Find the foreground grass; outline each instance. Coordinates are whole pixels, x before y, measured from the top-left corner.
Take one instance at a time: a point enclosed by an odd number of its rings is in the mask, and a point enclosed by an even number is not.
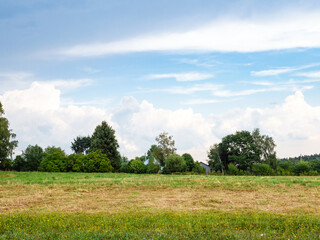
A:
[[[180,213],[161,211],[163,212],[131,212],[107,215],[105,214],[70,214],[60,213],[32,214],[24,213],[13,215],[0,215],[0,239],[319,239],[320,229],[320,216],[286,216],[277,214],[259,213],[225,213],[208,211],[188,212],[178,212]]]
[[[0,239],[260,239],[320,239],[320,177],[270,177],[236,176],[147,175],[103,173],[46,173],[34,172],[30,173],[8,172],[0,172]]]

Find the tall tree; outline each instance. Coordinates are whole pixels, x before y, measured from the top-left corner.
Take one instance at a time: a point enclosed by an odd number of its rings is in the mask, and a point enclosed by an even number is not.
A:
[[[224,174],[224,166],[221,159],[220,154],[219,144],[215,144],[211,146],[209,152],[208,151],[208,156],[209,160],[208,163],[211,169],[215,171],[221,171],[222,174]]]
[[[2,105],[0,101],[0,166],[4,165],[4,164],[9,156],[12,157],[15,147],[17,147],[18,143],[18,141],[14,140],[16,136],[9,127],[9,122],[4,116],[3,118],[4,110]]]
[[[87,152],[90,147],[91,143],[91,137],[89,136],[84,137],[78,136],[77,138],[73,140],[71,147],[72,150],[77,154],[81,153],[83,154]]]
[[[115,130],[104,121],[101,124],[96,127],[91,139],[90,151],[101,151],[101,153],[106,154],[108,159],[111,161],[111,164],[115,171],[119,171],[121,166],[121,159],[120,154],[117,149],[119,148],[119,145],[117,140],[115,136]]]
[[[25,159],[25,170],[28,171],[37,171],[43,158],[43,149],[39,146],[37,145],[33,146],[29,145],[26,149],[23,155],[24,161]]]
[[[154,157],[159,161],[159,162],[161,166],[164,166],[165,165],[165,161],[167,157],[173,154],[175,154],[176,150],[175,145],[175,141],[174,141],[172,136],[169,136],[167,132],[162,132],[164,133],[160,133],[158,137],[156,137],[156,140],[158,144],[156,149],[155,147]]]

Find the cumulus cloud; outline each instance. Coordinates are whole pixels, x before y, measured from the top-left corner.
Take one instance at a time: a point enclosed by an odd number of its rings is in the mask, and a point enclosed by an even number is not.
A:
[[[314,107],[310,106],[305,100],[302,92],[298,91],[293,95],[288,96],[283,103],[271,108],[255,108],[237,109],[220,116],[212,116],[213,121],[216,123],[214,130],[219,137],[232,133],[238,130],[253,130],[253,128],[259,128],[266,134],[273,137],[278,145],[277,149],[279,156],[283,157],[294,156],[298,156],[301,154],[313,154],[319,151],[320,133],[320,106]]]
[[[99,43],[92,43],[72,46],[55,52],[55,54],[74,57],[78,57],[97,56],[111,54],[156,51],[194,51],[201,52],[208,51],[231,52],[250,52],[299,48],[306,48],[319,47],[320,29],[320,14],[318,10],[313,11],[297,12],[288,12],[284,14],[271,16],[268,18],[258,18],[258,17],[243,19],[236,18],[226,19],[220,19],[194,29],[190,29],[182,32],[169,32],[139,36],[130,39],[126,39],[113,42]]]
[[[114,127],[120,146],[121,153],[131,158],[146,152],[151,144],[155,144],[155,137],[164,130],[174,137],[179,153],[189,152],[198,160],[204,161],[210,145],[218,142],[223,137],[238,130],[251,130],[259,127],[263,133],[272,136],[278,145],[277,150],[280,157],[295,156],[301,154],[311,154],[319,151],[320,133],[320,106],[311,106],[305,101],[303,93],[299,91],[287,97],[283,103],[269,108],[257,108],[235,109],[229,112],[207,117],[199,113],[194,112],[191,108],[172,110],[157,108],[147,101],[138,102],[134,97],[124,97],[118,107],[105,109],[101,107],[79,106],[71,104],[62,104],[61,93],[53,84],[34,82],[29,88],[22,90],[8,91],[0,97],[6,111],[6,116],[9,120],[12,128],[16,134],[20,143],[18,151],[26,148],[28,144],[38,144],[44,147],[51,145],[61,146],[70,153],[70,143],[76,136],[93,134],[94,128],[104,120]]]
[[[191,72],[187,73],[179,73],[161,74],[153,74],[148,76],[149,79],[160,79],[173,78],[180,82],[196,81],[205,80],[213,77],[213,75],[211,74],[206,74],[194,72]]]

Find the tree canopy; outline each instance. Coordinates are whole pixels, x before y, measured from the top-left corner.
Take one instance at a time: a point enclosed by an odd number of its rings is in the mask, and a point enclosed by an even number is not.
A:
[[[101,124],[96,127],[94,132],[91,138],[90,152],[93,151],[99,151],[107,156],[107,157],[111,162],[112,167],[115,171],[119,171],[121,166],[121,157],[119,152],[118,151],[119,145],[117,140],[115,136],[115,132],[112,127],[108,125],[104,120]]]
[[[238,131],[234,134],[228,135],[222,139],[221,143],[213,145],[210,149],[208,153],[209,163],[210,167],[216,171],[223,171],[223,169],[228,170],[228,165],[231,164],[235,165],[238,169],[244,171],[248,170],[252,170],[253,163],[266,163],[270,165],[276,161],[275,144],[272,138],[266,135],[261,135],[259,129],[255,129],[251,134],[249,131]]]
[[[158,142],[157,148],[154,148],[154,156],[158,161],[161,166],[163,166],[165,165],[165,161],[167,157],[173,154],[175,154],[176,150],[175,145],[175,141],[174,141],[172,136],[169,136],[167,132],[161,132],[158,137],[156,137],[157,144]]]
[[[7,159],[10,155],[12,157],[14,149],[18,146],[18,141],[14,140],[12,140],[16,138],[16,134],[12,132],[12,131],[9,127],[9,122],[4,116],[3,118],[4,111],[3,107],[1,101],[0,104],[0,169],[5,169],[7,164],[6,165]]]

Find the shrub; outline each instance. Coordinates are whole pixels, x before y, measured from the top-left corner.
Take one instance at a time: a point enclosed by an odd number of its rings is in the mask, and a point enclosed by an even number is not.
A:
[[[173,155],[168,156],[165,162],[165,166],[169,169],[167,170],[172,173],[177,172],[181,172],[186,171],[186,164],[183,158],[183,157],[180,156],[176,154],[171,154]]]
[[[144,173],[146,173],[146,167],[142,161],[138,158],[134,159],[136,160],[131,161],[130,165],[131,171],[131,172],[139,174]]]
[[[82,160],[83,164],[83,168],[85,172],[112,172],[113,170],[113,168],[110,161],[107,157],[107,155],[102,153],[99,151],[95,151],[91,152],[87,155],[83,156],[79,158],[79,164]],[[79,167],[77,167],[79,166],[76,167],[81,169],[80,165]]]
[[[147,168],[146,172],[149,173],[158,173],[160,168],[159,164],[155,163],[154,157],[152,155],[149,159],[147,166]]]
[[[267,164],[254,163],[252,167],[252,170],[255,175],[259,175],[264,176],[272,175],[273,172],[272,171],[271,167]]]
[[[59,147],[55,147],[54,146],[50,147],[47,147],[45,150],[43,159],[40,164],[39,169],[39,171],[54,172],[66,172],[67,170],[67,160],[65,152]]]
[[[231,175],[239,175],[239,170],[233,163],[229,163],[228,166],[228,174]]]
[[[204,174],[206,173],[206,169],[202,166],[200,164],[198,161],[196,161],[193,168],[193,172],[196,173],[200,174]]]
[[[311,167],[309,163],[304,161],[300,161],[294,166],[293,171],[294,173],[299,176],[300,175],[308,175],[308,173],[311,169]]]

